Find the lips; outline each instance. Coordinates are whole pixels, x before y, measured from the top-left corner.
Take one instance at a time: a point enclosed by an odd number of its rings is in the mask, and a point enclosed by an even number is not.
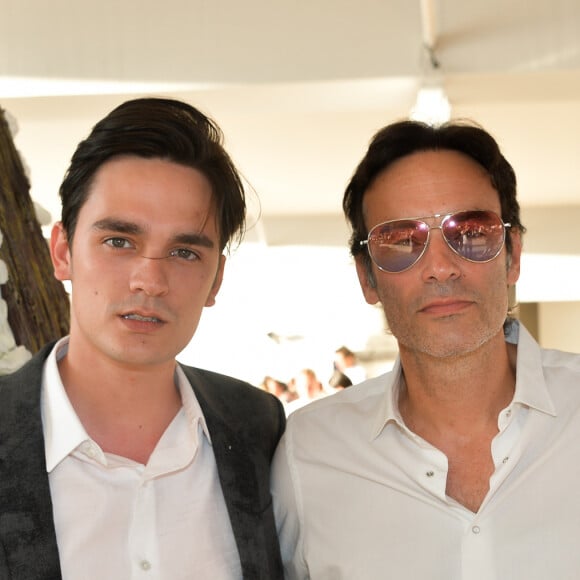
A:
[[[128,310],[120,313],[120,317],[125,320],[138,322],[143,323],[155,323],[157,324],[166,322],[166,318],[162,317],[159,311],[154,311],[150,309],[144,309],[141,308],[133,310]]]
[[[123,318],[129,320],[134,320],[144,322],[162,322],[162,320],[156,317],[152,316],[144,316],[134,313],[129,314],[123,315]]]
[[[421,308],[419,312],[431,314],[452,314],[460,311],[466,308],[473,303],[470,301],[458,299],[448,299],[446,300],[438,300],[430,302]]]

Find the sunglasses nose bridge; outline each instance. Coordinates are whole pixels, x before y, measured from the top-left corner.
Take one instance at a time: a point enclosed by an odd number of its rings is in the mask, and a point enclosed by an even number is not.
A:
[[[449,240],[445,234],[444,223],[445,219],[437,225],[427,225],[427,238],[425,243],[424,254],[428,250],[431,243],[431,234],[433,230],[440,230],[441,237],[447,247],[448,248],[455,252],[450,240]]]

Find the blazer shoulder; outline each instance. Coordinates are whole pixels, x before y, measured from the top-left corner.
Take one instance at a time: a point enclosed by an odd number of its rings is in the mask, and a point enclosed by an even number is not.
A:
[[[7,375],[0,376],[0,397],[4,399],[9,398],[13,396],[17,398],[28,398],[33,393],[39,392],[42,376],[44,364],[54,345],[54,342],[46,345],[19,369]],[[2,410],[0,407],[0,415]]]
[[[226,375],[207,370],[184,365],[180,365],[191,383],[196,393],[208,398],[229,401],[235,398],[236,406],[239,409],[239,405],[246,406],[250,408],[259,407],[266,409],[273,409],[281,404],[277,398],[245,381]]]
[[[211,420],[216,417],[232,425],[239,424],[244,429],[260,428],[264,432],[269,430],[273,433],[277,442],[285,427],[285,414],[281,402],[274,396],[240,379],[214,372],[184,365],[180,365],[191,384],[207,421]]]

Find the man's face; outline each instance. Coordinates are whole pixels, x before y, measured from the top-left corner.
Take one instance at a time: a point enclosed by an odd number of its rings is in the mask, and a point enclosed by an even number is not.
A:
[[[386,273],[372,265],[377,288],[369,282],[366,268],[361,257],[357,258],[357,270],[366,300],[371,304],[381,303],[390,329],[398,341],[401,351],[422,353],[437,357],[453,357],[473,351],[500,333],[508,311],[508,285],[515,284],[519,275],[521,241],[518,233],[512,233],[513,247],[511,260],[507,259],[505,246],[496,258],[486,263],[472,263],[455,254],[446,244],[439,229],[432,229],[428,249],[415,265],[402,273]],[[461,210],[491,210],[501,216],[500,199],[483,168],[468,157],[454,151],[428,151],[412,154],[397,161],[380,175],[365,194],[363,202],[367,229],[388,220],[445,214]]]
[[[105,357],[125,365],[139,367],[173,363],[174,358],[186,345],[194,334],[204,306],[212,306],[221,283],[225,258],[221,256],[210,183],[202,174],[194,169],[160,159],[146,159],[130,156],[113,159],[104,164],[96,174],[87,199],[80,211],[71,248],[60,225],[55,226],[51,241],[51,250],[57,279],[72,281],[71,333],[69,355],[87,361]]]

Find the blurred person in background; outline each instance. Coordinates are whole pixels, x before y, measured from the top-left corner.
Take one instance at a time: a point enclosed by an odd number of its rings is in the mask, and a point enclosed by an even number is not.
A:
[[[274,395],[284,404],[285,404],[293,400],[298,397],[294,392],[290,390],[288,384],[284,382],[267,375],[264,378],[260,386],[264,390]]]
[[[287,404],[285,408],[287,415],[315,400],[322,398],[328,394],[324,389],[315,372],[311,368],[306,368],[299,371],[293,379],[293,385],[297,398]]]
[[[342,346],[335,351],[334,364],[334,368],[348,377],[353,385],[364,381],[367,377],[365,369],[359,364],[355,353],[345,346]]]

